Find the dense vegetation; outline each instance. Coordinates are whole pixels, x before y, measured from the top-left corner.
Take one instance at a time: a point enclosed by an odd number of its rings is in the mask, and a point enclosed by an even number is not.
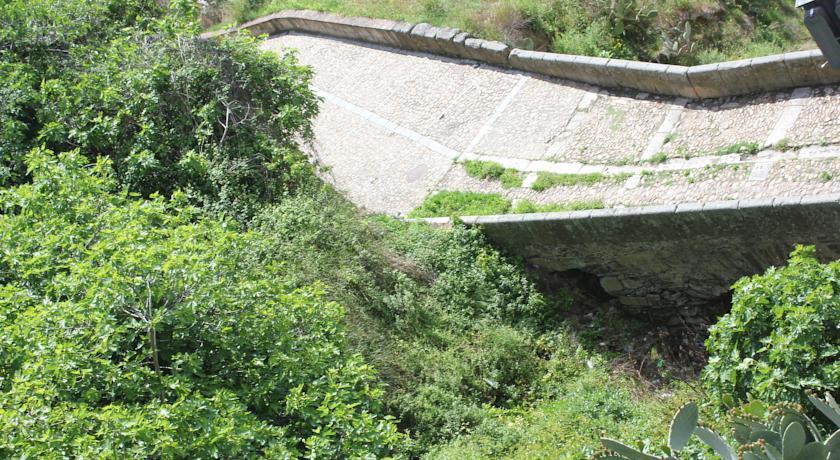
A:
[[[488,458],[584,458],[597,452],[600,434],[637,441],[649,452],[662,452],[663,420],[695,394],[696,381],[665,383],[651,390],[619,370],[607,343],[616,331],[632,334],[626,321],[578,330],[573,323],[574,298],[560,289],[541,293],[518,264],[487,244],[479,230],[456,225],[449,231],[383,217],[365,217],[319,178],[296,144],[308,138],[318,102],[309,89],[310,71],[286,57],[260,51],[245,37],[198,41],[194,3],[176,0],[163,9],[156,0],[8,0],[0,4],[0,119],[4,175],[0,206],[0,458],[350,458],[371,457]],[[837,311],[836,266],[816,263],[802,250],[788,267],[739,283],[734,311],[716,327],[709,342],[713,364],[707,372],[706,387],[712,394],[792,399],[785,386],[836,391]],[[794,353],[816,351],[812,361],[755,352],[758,374],[731,357],[778,339]],[[807,331],[788,327],[787,312],[809,318]],[[735,389],[715,375],[738,375]],[[703,445],[692,443],[687,450],[703,456]],[[762,378],[765,367],[785,379]],[[762,329],[742,326],[760,316]],[[764,306],[779,303],[772,318]]]
[[[744,400],[748,395],[767,401],[797,401],[805,403],[805,390],[821,392],[840,390],[840,265],[840,261],[824,264],[817,261],[813,247],[800,247],[792,255],[787,267],[769,269],[764,275],[744,278],[735,285],[731,312],[723,317],[711,330],[707,345],[711,356],[704,377],[712,393],[719,398],[728,395]]]
[[[284,9],[310,9],[350,15],[423,22],[440,26],[457,27],[490,39],[501,40],[518,47],[563,53],[634,59],[689,65],[770,54],[797,49],[810,43],[799,12],[795,11],[793,1],[785,0],[441,0],[209,0],[204,16],[207,24],[241,22]]]

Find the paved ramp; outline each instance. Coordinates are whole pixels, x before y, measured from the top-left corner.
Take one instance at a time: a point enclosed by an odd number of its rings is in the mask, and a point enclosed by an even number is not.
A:
[[[784,92],[715,100],[690,101],[641,93],[624,93],[476,63],[325,37],[292,33],[268,39],[262,47],[282,53],[294,48],[301,62],[314,67],[314,86],[324,100],[309,152],[329,168],[328,177],[356,203],[372,212],[402,215],[419,205],[427,194],[441,189],[498,192],[513,200],[528,199],[539,204],[601,200],[609,207],[816,195],[840,192],[840,86],[807,87]],[[460,162],[471,159],[491,160],[524,172],[524,186],[506,190],[497,181],[469,178]],[[560,186],[537,192],[529,187],[540,172],[571,174],[603,173],[603,179],[584,185]],[[761,152],[753,153],[751,144],[759,145]]]

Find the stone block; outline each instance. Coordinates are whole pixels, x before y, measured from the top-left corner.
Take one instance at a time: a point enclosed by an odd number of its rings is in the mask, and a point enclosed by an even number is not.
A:
[[[273,14],[269,16],[269,20],[271,23],[274,30],[272,33],[277,34],[289,31],[294,30],[292,20],[289,16],[288,12],[282,10],[281,12]]]
[[[381,19],[366,19],[365,24],[368,30],[368,34],[371,38],[372,42],[382,45],[394,47],[400,47],[400,43],[399,39],[393,31],[394,26],[398,23],[394,21]]]
[[[623,284],[619,278],[615,276],[605,276],[600,278],[600,284],[603,289],[609,294],[615,296],[619,296],[623,293],[625,289]]]
[[[586,74],[579,65],[575,63],[577,56],[563,54],[541,53],[537,56],[541,62],[535,65],[542,69],[542,73],[553,77],[580,82],[589,83],[589,79]]]
[[[765,56],[751,59],[751,64],[754,73],[755,83],[762,91],[777,91],[792,87],[796,85],[789,72],[782,53],[777,55]]]
[[[446,50],[442,43],[437,40],[436,37],[441,28],[433,26],[428,27],[422,35],[422,38],[425,42],[428,47],[428,52],[436,54],[446,54]]]
[[[297,12],[295,20],[298,24],[299,30],[311,33],[333,36],[337,36],[334,31],[335,29],[329,27],[329,25],[324,13],[315,12],[315,11],[304,10]]]
[[[793,86],[799,87],[804,86],[812,86],[821,84],[821,80],[816,67],[815,62],[818,56],[822,56],[819,50],[803,51],[786,53],[782,56],[792,80]]]
[[[483,40],[480,47],[481,53],[483,57],[483,61],[496,65],[505,67],[509,67],[509,59],[510,47],[504,43],[493,41]]]
[[[415,24],[402,21],[394,24],[391,31],[398,44],[399,48],[412,50],[412,40],[411,31],[415,26]]]
[[[822,84],[832,84],[840,82],[840,69],[836,69],[832,67],[821,53],[812,54],[812,57],[818,78]]]
[[[607,63],[607,68],[618,85],[624,88],[634,90],[657,94],[669,94],[665,92],[664,77],[667,69],[666,65],[661,64],[613,59]]]
[[[483,61],[483,57],[481,51],[481,45],[483,40],[475,38],[469,37],[464,40],[465,53],[468,59],[471,59],[479,61]]]
[[[585,56],[575,56],[573,63],[581,77],[579,81],[604,87],[610,87],[614,88],[619,86],[613,78],[607,67],[607,63],[611,60],[609,59]]]
[[[410,30],[410,42],[409,40],[410,47],[409,49],[417,51],[433,53],[439,51],[433,39],[436,28],[427,23],[418,23]],[[429,39],[427,35],[431,31],[432,39]]]
[[[761,91],[761,87],[757,81],[757,77],[751,64],[751,59],[738,60],[722,62],[718,64],[718,71],[723,84],[722,89],[726,96],[733,95],[742,95],[754,93]]]
[[[461,57],[462,53],[460,47],[453,42],[454,38],[460,33],[460,29],[443,27],[437,29],[434,38],[437,43],[437,46],[441,49],[444,54],[454,57]]]
[[[514,49],[510,51],[509,60],[509,64],[512,68],[528,72],[541,73],[539,64],[542,62],[537,52],[519,49]]]
[[[663,77],[665,86],[670,91],[665,94],[684,97],[690,99],[696,99],[700,98],[697,94],[688,78],[688,67],[676,65],[668,65]]]
[[[723,87],[723,82],[718,71],[718,64],[701,65],[689,67],[687,71],[687,76],[695,92],[699,98],[713,98],[727,95]]]

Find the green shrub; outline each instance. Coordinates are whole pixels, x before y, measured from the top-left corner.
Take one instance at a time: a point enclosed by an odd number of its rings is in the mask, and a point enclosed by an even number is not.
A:
[[[456,191],[442,191],[427,197],[421,205],[410,213],[409,217],[415,218],[436,217],[459,215],[465,216],[474,215],[483,215],[506,214],[510,209],[511,205],[510,201],[495,193],[466,192]]]
[[[249,256],[256,260],[282,260],[282,273],[276,281],[297,288],[321,280],[327,297],[344,305],[348,312],[346,318],[349,344],[380,371],[379,377],[389,390],[381,397],[389,412],[401,418],[401,427],[410,431],[417,442],[411,453],[420,453],[433,444],[450,438],[484,421],[490,407],[511,407],[528,399],[539,382],[543,360],[529,328],[556,326],[565,306],[546,301],[517,266],[488,245],[479,229],[460,226],[445,230],[418,223],[407,223],[384,217],[366,221],[354,207],[328,187],[317,194],[297,195],[265,210],[252,224],[264,243]]]
[[[840,261],[821,265],[815,257],[814,247],[800,247],[792,253],[787,266],[768,269],[765,274],[744,278],[735,284],[731,312],[724,316],[711,329],[706,344],[710,357],[703,378],[712,395],[720,399],[727,395],[742,399],[752,396],[768,402],[787,401],[800,401],[805,390],[811,390],[836,392],[840,387],[840,300]]]
[[[311,135],[310,121],[317,112],[317,100],[308,87],[312,71],[297,64],[294,58],[258,50],[253,38],[243,36],[207,41],[198,39],[190,1],[170,1],[170,15],[164,15],[154,0],[70,0],[53,9],[54,2],[14,0],[3,5],[16,27],[26,31],[1,35],[3,49],[14,50],[0,57],[11,72],[2,74],[2,84],[11,95],[0,103],[0,117],[5,122],[0,145],[11,147],[5,157],[6,182],[23,183],[22,152],[39,145],[57,151],[78,148],[93,159],[100,155],[112,158],[118,181],[146,197],[157,192],[168,196],[178,189],[184,190],[192,202],[209,210],[247,221],[262,204],[275,201],[313,177],[295,140]],[[153,16],[141,16],[148,10]]]
[[[52,155],[37,150],[27,159],[33,182],[2,192],[3,215],[0,219],[0,266],[4,267],[0,292],[0,455],[39,458],[169,458],[287,456],[345,457],[389,454],[402,440],[390,418],[381,416],[382,391],[375,383],[375,373],[361,358],[346,351],[341,306],[326,300],[319,287],[292,288],[277,282],[283,264],[270,259],[256,263],[243,248],[263,244],[259,234],[234,232],[231,224],[205,219],[178,194],[172,202],[159,197],[144,201],[116,191],[116,181],[106,160],[91,168],[79,154]]]

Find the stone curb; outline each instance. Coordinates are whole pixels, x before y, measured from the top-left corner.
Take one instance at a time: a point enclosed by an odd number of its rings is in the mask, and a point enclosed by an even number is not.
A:
[[[667,227],[669,222],[689,218],[696,220],[698,215],[710,216],[727,215],[727,219],[740,219],[756,215],[757,223],[769,213],[783,212],[812,212],[830,210],[835,213],[840,213],[840,194],[789,197],[688,203],[619,208],[558,212],[477,216],[463,216],[458,218],[469,225],[480,225],[486,228],[500,226],[552,222],[561,223],[566,221],[570,225],[596,225],[608,221],[643,219],[654,221],[661,227]],[[447,216],[421,219],[406,219],[410,221],[425,222],[436,225],[448,225],[452,221]],[[585,235],[579,235],[584,238],[590,238]]]
[[[412,24],[407,22],[344,16],[307,10],[287,10],[253,20],[233,29],[202,34],[205,39],[247,30],[253,35],[274,34],[291,31],[297,31],[342,38],[409,50],[479,61],[499,66],[600,86],[695,99],[716,98],[782,90],[789,88],[840,83],[840,70],[829,67],[819,50],[802,51],[691,67],[653,63],[512,49],[504,43],[479,39],[457,29],[432,26],[426,23]]]

